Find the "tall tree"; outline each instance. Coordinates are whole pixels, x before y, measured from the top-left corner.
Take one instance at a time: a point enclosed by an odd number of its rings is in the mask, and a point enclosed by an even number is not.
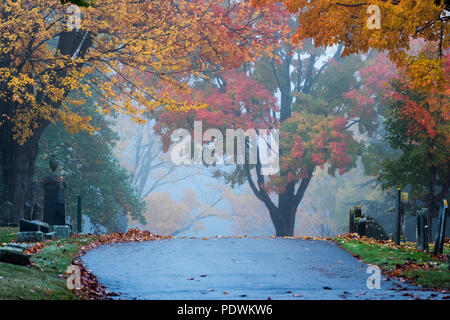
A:
[[[57,0],[19,1],[7,0],[0,3],[0,151],[2,180],[4,185],[1,201],[10,201],[14,206],[14,219],[18,220],[23,214],[23,203],[32,199],[32,180],[40,137],[51,122],[61,121],[69,132],[84,131],[93,132],[94,128],[89,122],[90,118],[77,113],[70,107],[83,102],[69,98],[70,91],[81,90],[87,97],[94,91],[100,98],[96,107],[107,114],[115,110],[131,116],[136,122],[145,122],[144,115],[161,106],[172,110],[205,107],[201,102],[186,103],[159,93],[161,84],[170,84],[177,90],[188,90],[187,82],[192,74],[201,76],[204,70],[219,68],[224,65],[232,65],[251,60],[254,53],[270,47],[277,24],[277,17],[272,15],[270,9],[254,9],[246,2],[220,1],[212,3],[205,0],[187,1],[146,0],[142,1],[114,0],[101,0],[79,12],[66,13],[66,7]],[[143,81],[143,75],[154,78],[153,82]],[[260,19],[267,16],[264,25],[259,23]]]
[[[317,167],[327,168],[329,174],[333,175],[338,171],[341,175],[354,166],[359,150],[358,144],[353,137],[352,128],[357,125],[362,132],[372,132],[377,125],[377,115],[372,104],[363,102],[355,106],[351,100],[345,97],[345,93],[360,85],[358,78],[354,75],[359,65],[365,63],[357,56],[340,59],[341,47],[335,48],[334,57],[330,57],[324,49],[314,47],[311,41],[305,43],[301,49],[292,47],[287,43],[279,47],[271,56],[263,58],[257,64],[246,64],[242,67],[245,72],[229,72],[217,74],[206,82],[198,84],[200,94],[209,105],[206,109],[181,113],[164,113],[159,116],[158,125],[165,144],[170,145],[171,130],[182,126],[191,130],[194,120],[203,120],[203,129],[218,128],[225,134],[227,128],[251,129],[276,128],[280,129],[280,174],[264,175],[259,157],[255,166],[249,163],[236,166],[232,173],[228,170],[217,170],[216,176],[225,178],[226,182],[241,184],[247,182],[255,195],[266,206],[275,229],[275,233],[280,236],[293,236],[297,209],[301,201]],[[281,95],[280,106],[275,103],[274,96],[279,91]],[[276,199],[271,194],[274,190],[277,194]]]
[[[436,64],[434,69],[409,68],[402,74],[403,76],[392,81],[389,94],[390,110],[386,123],[387,141],[392,148],[401,152],[398,158],[385,159],[379,177],[387,187],[392,186],[404,187],[410,185],[414,197],[424,201],[428,209],[428,218],[431,224],[432,219],[437,213],[437,209],[440,201],[449,196],[450,178],[450,101],[449,97],[450,83],[450,55],[446,54],[443,68],[444,72],[441,72],[441,61],[431,58]],[[430,60],[424,55],[417,59],[424,60]],[[430,61],[423,61],[424,65],[430,66]]]

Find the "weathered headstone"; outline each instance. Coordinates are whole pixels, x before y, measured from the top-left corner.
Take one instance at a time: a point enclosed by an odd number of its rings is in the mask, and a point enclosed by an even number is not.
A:
[[[423,228],[422,224],[421,213],[417,212],[416,217],[416,246],[418,250],[423,250],[422,245],[422,228]]]
[[[52,231],[52,229],[50,225],[44,222],[37,220],[29,221],[21,218],[20,223],[20,231],[41,231],[44,233],[48,233]]]
[[[58,239],[69,238],[71,235],[71,230],[70,226],[66,225],[56,225],[52,227],[55,233],[55,237]]]
[[[52,231],[54,232],[46,233],[44,235],[44,239],[47,240],[52,240],[56,239],[56,232]]]
[[[428,246],[428,209],[426,208],[422,208],[424,209],[418,211],[416,219],[417,219],[417,246],[418,250],[427,251],[428,251],[429,247]]]
[[[44,233],[41,231],[21,231],[23,232],[18,232],[17,237],[17,241],[20,242],[39,242],[43,241],[44,237]]]
[[[352,209],[350,209],[349,214],[349,233],[354,233],[354,210]]]
[[[30,246],[26,244],[16,243],[7,243],[6,247],[19,248],[17,249],[25,250]]]
[[[367,222],[365,217],[360,217],[362,218],[358,218],[357,232],[359,235],[360,236],[365,236],[366,234],[367,225],[366,221]]]
[[[385,230],[379,222],[374,218],[370,216],[366,216],[366,226],[367,224],[365,235],[368,237],[373,238],[379,240],[389,240],[389,237]]]
[[[401,188],[397,188],[396,191],[395,205],[396,219],[396,228],[394,236],[394,240],[397,245],[399,245],[401,241],[405,241],[405,224],[406,220],[404,204],[402,201],[406,201],[407,199],[407,193],[401,192]]]
[[[52,154],[49,164],[52,170],[52,174],[48,176],[43,180],[41,184],[44,190],[44,204],[43,221],[51,225],[63,225],[66,223],[65,218],[65,205],[64,194],[66,186],[66,182],[62,179],[64,178],[56,176],[57,162]]]
[[[446,219],[448,209],[448,205],[447,200],[444,199],[440,207],[438,219],[438,223],[435,242],[434,253],[435,255],[444,253],[443,252],[443,248],[445,239]]]
[[[30,262],[30,255],[23,253],[23,252],[20,248],[8,247],[3,247],[5,248],[0,248],[0,261],[6,263],[7,263],[24,266],[29,264]]]

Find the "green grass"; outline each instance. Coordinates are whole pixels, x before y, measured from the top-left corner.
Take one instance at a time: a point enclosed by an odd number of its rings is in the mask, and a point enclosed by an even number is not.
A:
[[[448,270],[448,264],[438,260],[429,253],[415,250],[412,244],[407,245],[403,248],[397,247],[391,247],[378,243],[369,243],[355,239],[335,238],[335,241],[352,254],[359,256],[360,259],[369,264],[377,265],[387,271],[394,270],[401,267],[402,264],[414,262],[418,264],[431,263],[436,264],[437,269],[416,269],[402,270],[401,276],[410,279],[423,286],[438,288],[450,289],[450,270]],[[448,253],[450,249],[447,244],[443,253]]]
[[[78,299],[66,286],[66,280],[60,277],[65,272],[81,246],[93,241],[94,238],[85,238],[69,239],[50,241],[47,244],[40,252],[32,255],[31,260],[36,264],[32,266],[18,266],[0,262],[0,300],[18,299],[33,300],[45,300]],[[5,228],[0,228],[0,242],[8,242],[16,238],[10,235],[12,230],[5,230]]]
[[[17,228],[12,228],[4,227],[0,227],[0,244],[10,242],[16,239],[17,235],[17,232],[20,230]]]

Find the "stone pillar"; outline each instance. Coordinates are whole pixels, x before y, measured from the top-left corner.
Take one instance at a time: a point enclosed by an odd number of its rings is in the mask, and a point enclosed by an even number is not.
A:
[[[43,183],[44,193],[44,200],[43,221],[51,225],[66,225],[65,212],[65,202],[64,195],[66,186],[63,180],[56,180],[48,179]]]
[[[47,223],[52,226],[55,225],[66,225],[65,208],[65,200],[64,195],[66,187],[66,183],[62,177],[58,177],[55,172],[58,166],[58,164],[53,155],[52,155],[49,163],[52,170],[52,174],[43,179],[41,185],[44,190],[44,200],[43,221]]]

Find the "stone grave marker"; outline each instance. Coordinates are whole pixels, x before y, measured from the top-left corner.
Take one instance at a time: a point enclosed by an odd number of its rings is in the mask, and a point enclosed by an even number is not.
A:
[[[0,261],[6,263],[7,263],[24,266],[29,264],[30,262],[30,255],[24,253],[22,249],[17,247],[9,246],[4,247],[0,248]]]
[[[435,255],[443,253],[443,249],[445,238],[446,220],[447,216],[448,206],[447,200],[444,199],[440,207],[439,212],[437,228],[436,236],[435,241],[434,253]]]

